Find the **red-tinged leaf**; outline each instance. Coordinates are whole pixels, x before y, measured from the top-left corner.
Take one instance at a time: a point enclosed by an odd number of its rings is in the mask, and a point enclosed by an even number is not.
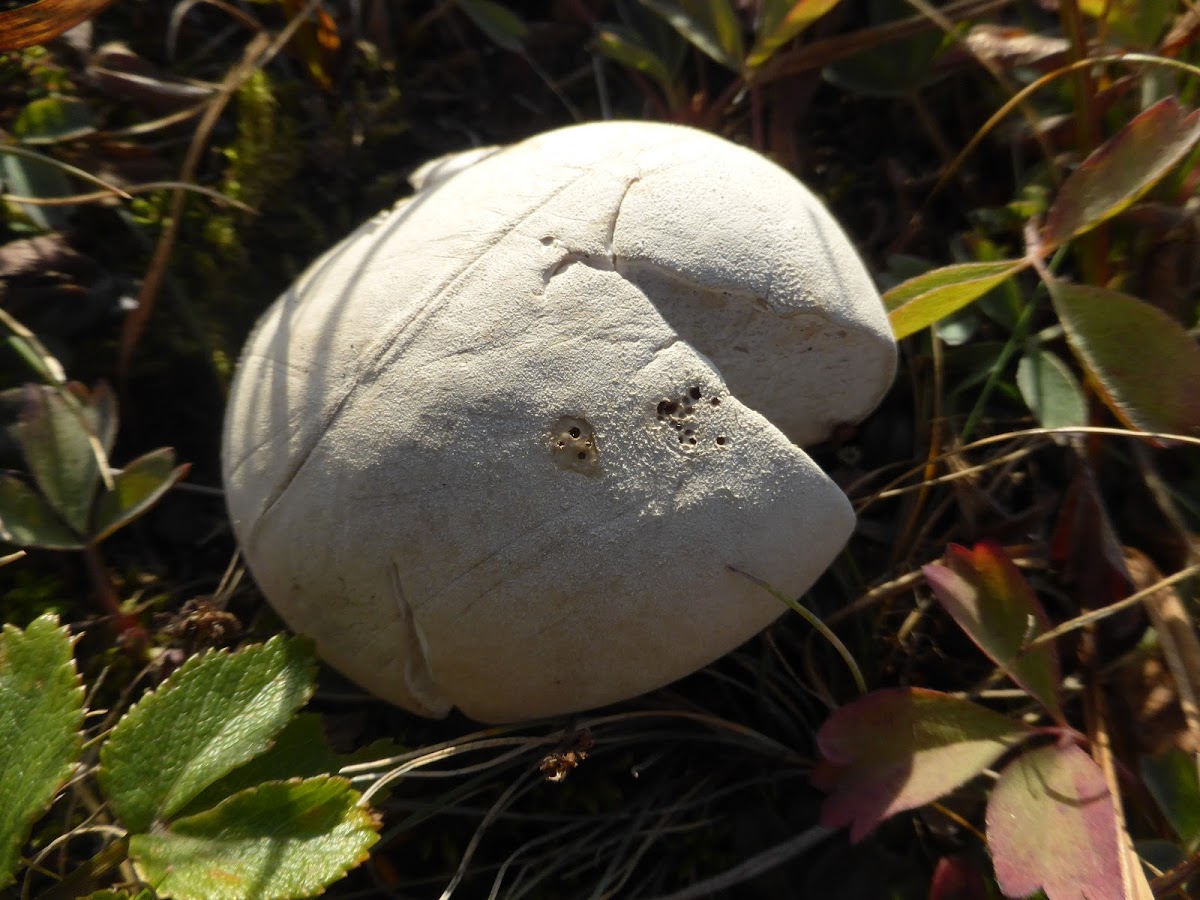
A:
[[[936,866],[930,883],[929,900],[990,900],[985,877],[978,867],[967,858],[959,856],[941,857]]]
[[[1027,267],[1027,263],[1020,260],[998,260],[1000,261],[967,263],[948,266],[927,272],[903,282],[885,293],[883,299],[893,331],[898,339],[917,332],[961,309]]]
[[[41,0],[16,9],[0,13],[0,51],[17,50],[44,43],[64,33],[97,13],[110,4],[113,0]]]
[[[1018,685],[1039,701],[1058,722],[1064,720],[1057,689],[1060,680],[1057,654],[1052,643],[1030,648],[1028,643],[1050,628],[1050,622],[1028,583],[1001,547],[993,542],[981,542],[972,550],[953,544],[948,545],[943,565],[933,564],[923,567],[923,572],[937,599],[974,642]]]
[[[1140,113],[1115,135],[1095,150],[1065,181],[1047,217],[1042,236],[1043,248],[1048,251],[1078,235],[1084,233],[1128,207],[1162,178],[1185,156],[1200,137],[1200,111],[1189,112],[1173,97],[1167,97]]]
[[[841,0],[768,0],[763,7],[763,15],[754,47],[746,61],[746,68],[751,69],[759,67],[769,60],[779,48],[796,37],[814,22],[822,17],[838,4]]]
[[[1072,349],[1098,387],[1105,402],[1120,419],[1132,428],[1179,434],[1200,433],[1200,347],[1180,323],[1156,307],[1116,290],[1056,281],[1049,282],[1050,293]]]
[[[851,840],[858,841],[890,816],[929,803],[967,782],[1031,732],[1027,726],[973,703],[940,692],[913,688],[877,690],[837,710],[818,731],[817,742],[825,760],[814,769],[811,778],[813,785],[830,793],[822,806],[821,823],[832,828],[849,825]]]
[[[987,834],[998,884],[1008,897],[1025,897],[1040,889],[1052,900],[1126,900],[1122,884],[1121,855],[1124,851],[1112,797],[1101,770],[1083,750],[1073,744],[1040,748],[1021,755],[1003,770],[988,802],[986,817]]]

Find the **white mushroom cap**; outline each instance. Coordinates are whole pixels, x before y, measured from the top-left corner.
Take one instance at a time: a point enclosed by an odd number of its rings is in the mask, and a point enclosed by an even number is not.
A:
[[[447,174],[435,171],[415,198],[370,221],[319,260],[263,317],[246,347],[230,397],[222,452],[228,504],[247,562],[268,599],[294,629],[313,636],[324,659],[373,693],[424,715],[442,715],[453,705],[481,721],[517,720],[584,709],[643,693],[691,672],[740,644],[784,611],[779,601],[727,568],[734,565],[795,596],[807,589],[844,545],[855,521],[845,496],[795,444],[821,440],[839,423],[858,421],[877,403],[894,375],[895,346],[877,294],[847,239],[817,200],[785,171],[749,150],[690,128],[646,123],[595,123],[548,132]]]

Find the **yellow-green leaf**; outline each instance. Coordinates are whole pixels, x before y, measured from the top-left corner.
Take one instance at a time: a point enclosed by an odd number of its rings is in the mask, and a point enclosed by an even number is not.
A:
[[[1022,260],[1005,259],[996,261],[958,264],[936,269],[907,280],[883,294],[883,299],[893,331],[898,339],[918,332],[969,304],[1027,267],[1028,263]]]
[[[793,39],[838,4],[841,0],[767,0],[755,43],[746,61],[746,68],[751,69],[759,67],[769,60],[778,49]]]

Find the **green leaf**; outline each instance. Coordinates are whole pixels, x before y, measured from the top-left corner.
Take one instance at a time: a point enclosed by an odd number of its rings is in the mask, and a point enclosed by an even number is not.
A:
[[[1065,181],[1048,214],[1041,238],[1044,252],[1090,230],[1128,207],[1159,181],[1185,156],[1200,137],[1200,111],[1187,112],[1174,97],[1168,97],[1146,109],[1091,154]]]
[[[1052,642],[1030,647],[1029,643],[1050,629],[1050,622],[1029,584],[999,545],[991,541],[982,541],[971,550],[953,543],[947,547],[943,565],[927,564],[922,570],[938,601],[968,635],[1013,681],[1041,703],[1058,722],[1064,721],[1058,692],[1060,679],[1057,653]]]
[[[850,840],[858,841],[889,816],[930,802],[962,785],[1031,733],[1027,726],[965,700],[935,691],[913,688],[877,690],[838,709],[817,732],[817,744],[825,759],[813,771],[812,784],[830,793],[822,806],[821,823],[832,828],[850,824]]]
[[[264,750],[311,695],[314,675],[311,646],[305,641],[277,636],[266,644],[247,647],[235,653],[211,652],[189,659],[166,683],[140,700],[117,724],[101,753],[100,783],[121,820],[131,832],[141,832],[171,816],[207,787]]]
[[[933,63],[942,50],[953,42],[937,29],[928,29],[904,39],[890,41],[837,61],[825,67],[821,73],[826,80],[843,89],[868,96],[887,97],[905,96],[933,80],[934,74]],[[868,6],[870,26],[880,26],[909,17],[913,9],[906,0],[873,0]]]
[[[84,406],[84,418],[88,427],[96,437],[102,448],[106,458],[110,455],[115,442],[118,426],[118,412],[116,398],[108,384],[101,380],[91,392]]]
[[[0,860],[0,887],[12,883],[21,848],[29,836],[33,823],[43,814],[72,773],[81,751],[83,712],[83,689],[72,658],[73,642],[68,632],[49,614],[35,619],[24,632],[12,625],[5,625],[0,637],[0,749]]]
[[[893,331],[898,339],[908,336],[925,328],[964,307],[1024,269],[1029,265],[1026,261],[1005,259],[992,262],[977,262],[951,265],[928,272],[907,280],[886,292],[883,297]]]
[[[1039,348],[1032,348],[1018,363],[1016,381],[1022,396],[1042,427],[1049,428],[1083,426],[1088,424],[1087,403],[1082,387],[1070,369],[1057,355]]]
[[[50,158],[29,153],[19,155],[14,152],[6,152],[0,145],[0,176],[8,193],[18,196],[47,199],[71,196],[75,191],[72,184],[60,167]],[[17,208],[36,226],[46,231],[63,230],[69,225],[71,206],[47,206],[17,203]]]
[[[656,53],[645,45],[634,32],[616,25],[606,24],[598,27],[596,38],[596,48],[605,56],[620,64],[640,72],[654,79],[663,91],[669,102],[674,103],[676,92],[675,82],[667,63]]]
[[[763,14],[754,46],[746,62],[747,69],[758,68],[770,59],[778,49],[795,38],[810,25],[830,11],[841,0],[767,0],[763,5]]]
[[[319,715],[301,712],[279,734],[270,748],[208,787],[193,799],[179,813],[187,815],[211,808],[234,794],[267,781],[294,779],[336,774],[343,766],[397,755],[402,750],[389,740],[377,741],[351,754],[337,754],[328,745]]]
[[[28,145],[48,144],[77,138],[96,131],[90,104],[81,99],[58,96],[51,96],[35,100],[28,104],[18,113],[11,130],[14,137]]]
[[[190,467],[186,465],[174,467],[175,455],[171,448],[163,448],[144,455],[128,464],[113,480],[113,488],[101,494],[96,504],[92,540],[101,540],[146,512],[175,484],[185,476]]]
[[[178,820],[163,831],[131,836],[130,849],[142,879],[154,885],[158,894],[182,900],[265,900],[314,896],[367,858],[367,850],[378,840],[379,823],[370,811],[357,806],[359,795],[345,779],[320,777],[302,781],[272,782],[238,793],[210,811]]]
[[[1140,767],[1143,780],[1147,787],[1188,853],[1192,853],[1200,844],[1200,783],[1195,755],[1173,747],[1169,752],[1153,757],[1145,756],[1140,759]]]
[[[21,547],[60,550],[74,550],[83,548],[82,539],[63,523],[54,511],[39,494],[15,476],[0,474],[0,539]]]
[[[25,387],[22,410],[16,432],[26,464],[43,496],[67,524],[79,535],[87,535],[91,511],[100,477],[100,469],[79,396],[87,392],[79,385],[72,385],[71,397],[50,386],[30,384]]]
[[[1177,321],[1156,307],[1118,291],[1052,280],[1047,285],[1072,349],[1098,387],[1105,402],[1120,419],[1133,428],[1171,433],[1192,434],[1200,430],[1200,347]]]
[[[1025,897],[1042,888],[1050,900],[1076,900],[1080,898],[1123,898],[1120,858],[1123,850],[1112,798],[1102,773],[1092,759],[1075,744],[1045,746],[1021,755],[1002,771],[986,807],[987,836],[998,884],[1007,897]]]
[[[505,6],[494,0],[457,0],[458,6],[495,44],[508,51],[519,52],[523,50],[524,42],[528,32],[528,27],[522,19]]]
[[[729,0],[641,0],[645,5],[652,9],[673,26],[688,42],[720,64],[734,71],[740,71],[743,63],[744,49],[740,23]]]

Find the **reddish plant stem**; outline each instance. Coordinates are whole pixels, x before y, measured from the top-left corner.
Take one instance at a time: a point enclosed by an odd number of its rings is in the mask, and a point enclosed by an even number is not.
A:
[[[121,608],[120,599],[113,585],[96,544],[89,541],[84,548],[84,556],[89,576],[97,599],[104,612],[108,615],[121,645],[140,655],[148,645],[149,637],[137,618]]]

